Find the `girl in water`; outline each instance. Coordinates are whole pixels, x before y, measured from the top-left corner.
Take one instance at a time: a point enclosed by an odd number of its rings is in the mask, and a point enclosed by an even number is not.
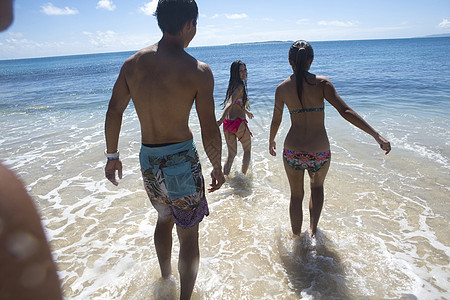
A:
[[[310,215],[310,235],[315,236],[323,204],[324,198],[323,184],[330,165],[331,154],[329,142],[324,123],[324,98],[340,113],[344,119],[372,136],[387,155],[391,149],[390,143],[376,131],[361,117],[342,100],[329,79],[324,76],[317,76],[308,72],[313,61],[314,55],[311,45],[304,41],[297,41],[289,49],[289,61],[294,73],[277,87],[275,97],[275,102],[269,140],[269,151],[272,156],[276,155],[276,147],[275,138],[281,122],[284,105],[290,110],[291,126],[284,143],[283,156],[284,165],[290,187],[291,194],[289,211],[292,230],[294,235],[300,235],[303,218],[302,203],[304,195],[304,173],[307,169],[310,179],[311,197],[309,205]]]
[[[251,138],[252,134],[249,129],[247,123],[246,116],[251,119],[255,116],[249,111],[249,103],[246,86],[247,74],[246,64],[239,60],[232,63],[230,70],[230,79],[225,99],[223,103],[224,107],[221,118],[217,122],[219,126],[223,123],[224,134],[228,150],[228,155],[224,167],[224,175],[229,175],[233,161],[237,153],[237,141],[241,142],[244,152],[242,167],[242,173],[246,174],[249,166],[251,155]]]

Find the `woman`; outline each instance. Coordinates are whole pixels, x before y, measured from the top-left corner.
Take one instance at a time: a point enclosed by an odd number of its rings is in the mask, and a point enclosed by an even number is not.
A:
[[[329,142],[324,124],[324,98],[336,109],[344,119],[372,136],[384,151],[388,154],[391,149],[390,143],[377,132],[343,101],[328,78],[324,76],[317,76],[308,72],[313,61],[314,55],[311,45],[304,41],[296,41],[289,50],[289,61],[294,73],[276,88],[275,103],[269,141],[269,151],[272,156],[276,155],[276,144],[274,140],[281,122],[284,105],[289,109],[291,120],[291,126],[284,143],[283,158],[285,170],[289,181],[291,193],[289,210],[292,230],[295,235],[300,235],[303,217],[302,204],[304,193],[303,183],[304,179],[304,171],[308,170],[310,178],[311,197],[309,205],[310,215],[310,235],[315,236],[323,204],[324,198],[323,184],[329,168],[331,155]]]
[[[238,60],[232,63],[230,70],[230,78],[225,100],[222,104],[225,105],[221,118],[217,122],[219,126],[223,123],[224,134],[228,149],[228,155],[224,167],[224,175],[229,175],[233,161],[237,153],[237,141],[241,142],[244,152],[242,167],[242,173],[246,174],[249,166],[251,155],[251,138],[252,134],[248,127],[246,117],[247,116],[251,119],[255,116],[248,110],[249,106],[249,102],[246,89],[247,71],[246,66],[243,62]]]

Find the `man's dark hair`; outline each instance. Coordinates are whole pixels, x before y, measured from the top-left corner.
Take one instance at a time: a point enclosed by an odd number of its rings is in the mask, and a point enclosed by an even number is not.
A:
[[[155,14],[154,14],[157,18],[158,24],[163,33],[166,32],[173,35],[179,34],[186,22],[193,20],[195,26],[196,24],[198,16],[198,8],[195,0],[159,0],[157,8]]]

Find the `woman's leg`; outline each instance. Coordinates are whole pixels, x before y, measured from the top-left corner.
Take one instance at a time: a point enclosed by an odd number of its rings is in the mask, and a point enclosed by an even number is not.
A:
[[[244,153],[243,157],[242,166],[242,173],[245,174],[247,173],[251,158],[251,137],[250,132],[244,122],[242,122],[239,129],[237,133],[237,136],[241,137],[240,141],[242,145]]]
[[[303,185],[304,177],[304,170],[296,170],[289,166],[287,162],[283,159],[285,169],[288,179],[290,187],[291,194],[289,210],[292,231],[294,235],[300,235],[301,231],[302,224],[303,218],[302,203],[304,195],[304,189]]]
[[[309,206],[310,216],[310,235],[312,236],[316,235],[317,227],[319,221],[324,201],[324,190],[323,186],[330,164],[330,159],[319,171],[315,172],[309,172],[310,180],[311,195],[310,200]]]
[[[235,134],[224,131],[224,134],[227,145],[228,150],[228,154],[224,167],[224,175],[229,175],[231,168],[232,164],[237,153],[237,143],[236,136]]]

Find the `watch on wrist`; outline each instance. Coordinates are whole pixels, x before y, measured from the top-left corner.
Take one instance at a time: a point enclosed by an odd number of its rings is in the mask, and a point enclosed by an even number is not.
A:
[[[108,153],[106,149],[104,153],[105,155],[105,157],[109,160],[115,160],[119,159],[119,151],[114,152],[112,153]]]

